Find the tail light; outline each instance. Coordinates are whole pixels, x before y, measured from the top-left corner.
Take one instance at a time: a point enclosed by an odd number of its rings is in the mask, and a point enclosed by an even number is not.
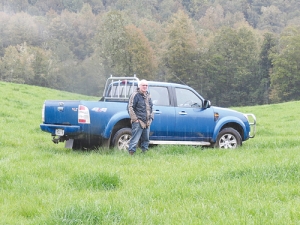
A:
[[[44,102],[42,109],[42,121],[44,124],[45,120],[45,104]]]
[[[90,115],[89,110],[86,106],[80,105],[78,107],[78,123],[86,124],[90,124]]]

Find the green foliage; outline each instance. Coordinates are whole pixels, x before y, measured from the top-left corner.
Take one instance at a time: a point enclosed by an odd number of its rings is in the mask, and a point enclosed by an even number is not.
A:
[[[43,86],[90,95],[98,95],[102,93],[105,79],[110,75],[131,76],[135,73],[139,78],[185,83],[193,87],[204,96],[211,99],[214,104],[226,106],[233,105],[242,105],[265,104],[300,99],[297,89],[297,64],[288,58],[283,59],[284,51],[277,39],[286,35],[284,30],[289,26],[298,26],[300,2],[292,0],[250,0],[236,0],[232,1],[222,0],[166,0],[162,1],[144,0],[114,0],[110,1],[94,0],[7,0],[0,3],[0,80]],[[299,39],[292,41],[288,40],[290,52],[297,48]],[[18,50],[23,45],[27,45],[27,51],[22,53]],[[296,85],[288,85],[286,80],[289,80]],[[225,30],[230,28],[235,35]],[[275,54],[271,58],[270,51]],[[266,32],[271,36],[265,36]]]
[[[259,71],[260,79],[257,80],[260,82],[259,88],[256,90],[258,98],[256,103],[263,104],[267,104],[269,103],[270,83],[270,74],[271,72],[273,67],[272,62],[270,55],[271,55],[272,51],[276,45],[276,40],[273,34],[267,32],[264,36],[264,40],[261,49],[259,60],[259,67],[260,67]]]
[[[274,70],[271,76],[272,91],[271,95],[271,99],[275,102],[297,100],[300,94],[299,86],[300,84],[300,70],[299,72],[300,64],[300,29],[297,27],[289,27],[283,33],[280,38],[279,42],[279,47],[278,51],[272,55],[273,69]]]
[[[98,14],[102,11],[104,11],[104,4],[107,2],[102,3],[104,2],[100,0],[86,0],[85,2],[91,6],[92,8],[92,12],[97,15]]]
[[[32,79],[33,75],[33,69],[31,66],[32,61],[34,60],[32,55],[29,52],[26,44],[15,47],[11,46],[7,48],[6,47],[4,58],[3,56],[0,63],[1,67],[1,80],[18,83],[25,83]]]
[[[81,9],[83,4],[83,0],[62,0],[62,2],[65,8],[66,9],[72,12],[79,12]]]
[[[29,46],[25,43],[15,47],[13,46],[7,47],[4,55],[0,61],[0,68],[1,80],[18,83],[29,83],[35,85],[47,87],[57,87],[53,81],[53,72],[55,72],[55,60],[51,57],[53,57],[52,52],[36,47]]]
[[[37,24],[35,21],[35,18],[26,13],[22,12],[20,13],[14,14],[11,16],[3,15],[5,24],[1,25],[2,27],[1,34],[4,46],[7,47],[11,45],[13,46],[16,45],[21,44],[25,42],[30,45],[35,45],[40,44],[39,39],[39,32]]]
[[[169,76],[168,80],[175,82],[181,82],[189,84],[195,75],[195,71],[196,69],[195,64],[197,52],[197,41],[195,32],[191,21],[186,14],[182,11],[178,11],[172,18],[167,28],[168,37],[166,45],[166,53],[164,57],[164,62],[169,72]]]
[[[207,60],[207,71],[210,81],[210,90],[209,97],[216,102],[217,105],[227,106],[238,105],[248,105],[255,104],[256,100],[252,94],[255,90],[257,85],[255,77],[257,68],[257,44],[252,31],[245,28],[241,28],[238,30],[234,30],[230,28],[223,28],[215,38],[209,49]],[[226,92],[226,96],[222,94]]]
[[[103,19],[102,25],[99,31],[97,40],[100,46],[100,55],[104,60],[105,71],[111,74],[122,76],[131,75],[126,73],[129,70],[127,62],[127,54],[126,47],[128,43],[125,26],[126,26],[126,22],[121,12],[116,11],[111,11],[106,14]]]
[[[139,29],[132,25],[125,27],[128,42],[126,47],[127,55],[126,53],[128,69],[125,74],[136,74],[138,77],[149,80],[153,80],[157,67],[156,59],[153,51],[148,40],[143,33],[141,29]]]
[[[262,30],[266,29],[273,32],[278,33],[284,26],[286,22],[286,16],[278,7],[274,6],[269,6],[271,7],[262,7],[261,10],[262,14],[260,17],[258,25],[258,28]]]
[[[80,13],[72,13],[67,11],[63,11],[61,15],[55,15],[49,19],[49,27],[48,27],[51,37],[47,37],[47,42],[49,47],[57,52],[60,62],[75,57],[78,59],[83,60],[93,52],[91,45],[91,39],[95,36],[96,18],[92,12],[92,8],[88,5],[84,5]]]

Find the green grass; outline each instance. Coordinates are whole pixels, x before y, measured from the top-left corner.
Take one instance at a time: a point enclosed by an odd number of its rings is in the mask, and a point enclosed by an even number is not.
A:
[[[145,154],[138,154],[131,158],[128,153],[104,149],[88,152],[74,151],[64,148],[64,144],[54,145],[51,140],[51,135],[40,130],[42,104],[45,99],[98,99],[96,98],[31,86],[0,82],[1,97],[0,120],[1,133],[0,138],[0,224],[22,224],[26,225],[57,224],[211,224],[300,224],[300,156],[299,152],[300,140],[300,123],[298,117],[300,109],[300,102],[291,102],[275,105],[235,108],[242,112],[251,112],[257,116],[257,134],[255,138],[244,143],[242,147],[236,150],[200,149],[202,148],[176,146],[157,146]]]

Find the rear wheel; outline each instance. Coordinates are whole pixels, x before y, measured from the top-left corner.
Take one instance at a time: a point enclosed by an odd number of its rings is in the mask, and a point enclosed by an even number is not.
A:
[[[72,148],[74,150],[93,150],[99,148],[101,145],[101,140],[99,136],[92,135],[92,136],[85,137],[84,139],[74,139],[73,145]]]
[[[82,140],[76,139],[75,139],[73,143],[72,149],[75,150],[82,150],[83,146],[82,144]]]
[[[222,130],[221,130],[217,137],[217,140],[214,146],[214,147],[218,148],[231,149],[235,149],[241,146],[242,144],[242,139],[239,133],[235,129],[231,128],[226,128]]]
[[[116,132],[116,134],[114,136],[112,143],[113,147],[117,148],[118,149],[123,151],[127,151],[129,146],[129,143],[131,138],[132,132],[131,133],[131,128],[123,128]]]

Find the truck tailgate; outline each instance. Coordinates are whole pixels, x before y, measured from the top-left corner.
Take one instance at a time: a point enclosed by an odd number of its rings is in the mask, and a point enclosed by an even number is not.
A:
[[[62,100],[58,101],[54,100],[46,100],[44,105],[45,109],[44,113],[45,113],[44,117],[45,119],[44,123],[47,124],[72,125],[77,125],[78,123],[78,106],[80,105],[80,101],[72,100]]]

